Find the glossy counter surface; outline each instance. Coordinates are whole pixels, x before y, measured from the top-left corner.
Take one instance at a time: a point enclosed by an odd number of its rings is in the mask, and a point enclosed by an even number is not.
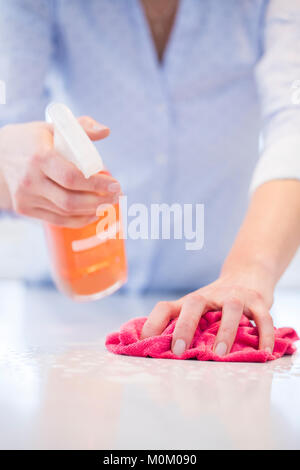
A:
[[[265,364],[222,363],[146,359],[112,355],[105,350],[104,339],[107,333],[118,330],[120,325],[131,317],[147,315],[158,298],[149,296],[142,298],[116,295],[91,304],[75,304],[51,289],[39,289],[29,288],[17,282],[2,282],[0,288],[0,449],[242,449],[251,448],[300,449],[300,353]],[[300,332],[300,294],[293,291],[282,291],[277,294],[273,314],[275,326],[291,326]]]

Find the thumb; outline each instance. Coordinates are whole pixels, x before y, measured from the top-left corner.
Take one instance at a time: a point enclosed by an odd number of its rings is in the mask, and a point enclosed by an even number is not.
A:
[[[83,116],[78,118],[78,120],[81,125],[91,140],[96,141],[102,139],[106,137],[110,134],[110,129],[106,126],[97,122],[97,121],[92,118],[88,116]]]

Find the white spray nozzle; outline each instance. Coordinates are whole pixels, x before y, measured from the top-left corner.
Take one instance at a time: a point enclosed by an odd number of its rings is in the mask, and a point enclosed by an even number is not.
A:
[[[95,146],[89,138],[75,117],[67,106],[61,103],[50,103],[47,107],[45,112],[47,122],[53,123],[54,129],[54,147],[61,155],[73,163],[84,175],[87,178],[103,170],[105,168],[101,157]]]

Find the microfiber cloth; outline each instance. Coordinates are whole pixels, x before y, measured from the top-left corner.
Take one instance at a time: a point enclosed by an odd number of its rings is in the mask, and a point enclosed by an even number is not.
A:
[[[216,355],[213,351],[213,347],[220,323],[221,315],[220,311],[208,312],[201,318],[192,342],[190,348],[184,352],[181,356],[177,356],[172,353],[171,349],[172,336],[177,320],[172,320],[161,335],[156,336],[140,340],[140,335],[144,324],[147,319],[146,317],[133,319],[123,325],[119,332],[109,334],[106,339],[106,346],[109,351],[118,354],[133,356],[172,359],[195,359],[203,361],[246,362],[264,362],[273,360],[281,357],[284,355],[290,355],[294,353],[296,349],[293,343],[299,339],[296,331],[291,328],[274,328],[275,336],[275,346],[272,354],[263,350],[258,350],[259,340],[257,327],[253,325],[249,319],[243,315],[240,322],[235,340],[230,353],[222,357]]]

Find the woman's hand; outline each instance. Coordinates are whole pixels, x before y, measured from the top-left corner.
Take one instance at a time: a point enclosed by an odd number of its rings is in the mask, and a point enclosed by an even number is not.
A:
[[[300,182],[296,180],[273,180],[265,183],[258,187],[252,197],[248,211],[231,250],[226,259],[218,280],[176,301],[170,302],[161,302],[156,305],[145,324],[142,333],[142,338],[158,335],[165,329],[171,319],[179,317],[173,334],[172,349],[176,355],[181,355],[190,345],[199,321],[202,315],[209,310],[222,310],[222,318],[214,346],[215,352],[221,356],[229,353],[235,338],[240,319],[243,313],[257,324],[259,335],[259,348],[273,352],[274,343],[274,332],[272,319],[269,312],[273,302],[273,294],[276,284],[299,246],[300,240]]]
[[[142,333],[142,339],[147,337],[161,334],[171,320],[179,317],[175,328],[171,347],[174,354],[180,355],[189,348],[194,336],[195,331],[202,315],[211,310],[222,310],[222,317],[221,322],[214,346],[214,350],[217,355],[223,356],[229,353],[234,342],[240,320],[243,314],[255,322],[259,332],[259,348],[272,352],[274,345],[274,331],[272,319],[269,313],[273,300],[273,292],[264,280],[264,275],[254,271],[228,274],[221,275],[219,279],[211,284],[183,297],[176,301],[159,302],[155,307],[144,325]]]
[[[73,164],[66,160],[53,149],[53,126],[44,122],[34,122],[26,124],[8,125],[0,129],[0,173],[8,195],[5,199],[10,201],[9,208],[19,214],[41,219],[52,224],[74,228],[83,226],[97,219],[96,210],[101,203],[112,204],[117,202],[121,191],[119,183],[109,175],[98,174],[86,179],[80,171]],[[88,117],[81,117],[79,121],[89,137],[93,140],[103,139],[109,135],[109,129]]]

